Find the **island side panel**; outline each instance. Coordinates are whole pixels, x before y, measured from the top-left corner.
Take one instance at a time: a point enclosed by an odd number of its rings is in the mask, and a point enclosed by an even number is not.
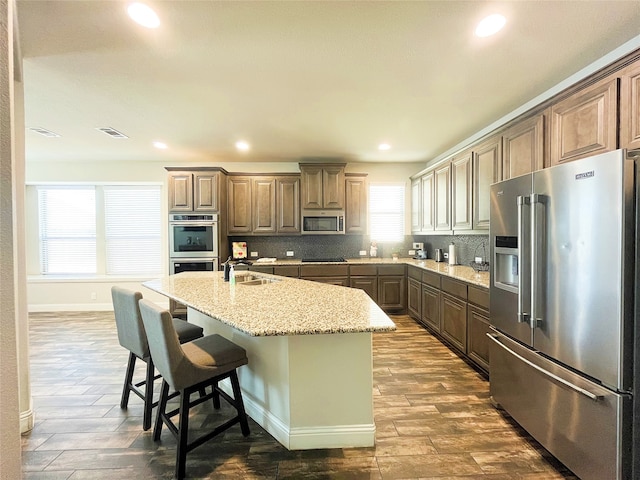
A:
[[[248,364],[237,370],[247,414],[285,447],[290,449],[290,412],[289,343],[289,337],[283,336],[256,337],[250,336],[193,309],[188,308],[188,321],[203,327],[205,335],[218,334],[243,347],[247,352]],[[222,384],[225,391],[231,392],[230,383]]]
[[[372,333],[356,333],[291,336],[289,341],[291,413],[291,431],[290,450],[322,448],[369,447],[375,444],[375,427],[373,415]]]

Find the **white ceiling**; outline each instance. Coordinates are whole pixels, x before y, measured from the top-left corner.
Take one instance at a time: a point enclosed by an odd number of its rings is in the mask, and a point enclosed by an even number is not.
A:
[[[501,2],[467,1],[296,1],[147,1],[157,12],[163,25],[157,30],[143,29],[127,18],[125,1],[17,0],[25,90],[25,126],[42,127],[62,135],[58,138],[48,138],[26,131],[26,161],[76,160],[89,161],[168,159],[172,162],[251,161],[298,161],[304,157],[339,157],[349,161],[426,161],[447,150],[612,50],[640,34],[640,1],[523,1]],[[477,22],[487,14],[499,12],[508,17],[505,29],[493,38],[479,39],[472,34]],[[112,127],[128,135],[129,139],[112,139],[95,128]],[[242,138],[253,144],[250,153],[237,153],[233,143]],[[162,152],[150,146],[155,139],[168,143],[171,149]],[[377,145],[384,141],[394,146],[389,152],[378,152]]]

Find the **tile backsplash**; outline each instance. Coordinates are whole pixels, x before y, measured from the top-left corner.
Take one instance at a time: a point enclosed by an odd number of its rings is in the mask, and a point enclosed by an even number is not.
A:
[[[228,238],[230,248],[233,241],[247,241],[247,250],[250,258],[251,252],[258,252],[258,257],[274,257],[280,259],[324,258],[333,257],[358,258],[360,250],[365,250],[369,257],[370,237],[363,235],[300,235],[296,236],[237,236]],[[459,264],[469,265],[476,255],[488,259],[489,250],[488,235],[450,235],[416,236],[406,235],[403,242],[378,242],[378,257],[389,258],[393,252],[398,252],[401,257],[409,257],[408,251],[412,248],[412,242],[423,242],[429,258],[433,258],[433,252],[435,248],[441,248],[448,253],[449,243],[453,242],[456,246]],[[286,251],[294,251],[294,257],[286,257]]]

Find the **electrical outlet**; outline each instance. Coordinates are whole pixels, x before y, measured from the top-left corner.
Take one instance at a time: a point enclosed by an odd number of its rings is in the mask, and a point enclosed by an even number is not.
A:
[[[294,255],[294,251],[286,251],[286,256],[289,257],[293,257]]]
[[[366,250],[360,250],[359,253],[360,256],[366,256],[367,254]]]
[[[96,300],[97,298],[97,296],[96,292],[91,292],[91,296],[90,294],[91,300]]]
[[[251,253],[250,251],[250,256],[254,258],[258,257],[258,252],[254,251],[252,251]]]
[[[409,249],[408,254],[411,256],[415,255],[415,250],[410,250]]]
[[[422,250],[424,247],[424,243],[420,242],[413,242],[412,245],[412,249],[417,250]]]
[[[443,253],[444,259],[448,259],[449,255],[448,252],[445,252]]]

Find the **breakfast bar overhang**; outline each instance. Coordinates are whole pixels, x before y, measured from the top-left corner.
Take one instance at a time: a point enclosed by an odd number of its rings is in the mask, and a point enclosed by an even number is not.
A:
[[[186,272],[143,283],[146,287],[187,306],[188,320],[203,327],[206,334],[218,333],[246,349],[249,363],[238,371],[248,415],[289,450],[373,446],[375,441],[375,426],[373,416],[372,333],[395,330],[395,325],[367,294],[361,290],[253,272],[238,272],[235,285],[224,281],[222,272]]]

